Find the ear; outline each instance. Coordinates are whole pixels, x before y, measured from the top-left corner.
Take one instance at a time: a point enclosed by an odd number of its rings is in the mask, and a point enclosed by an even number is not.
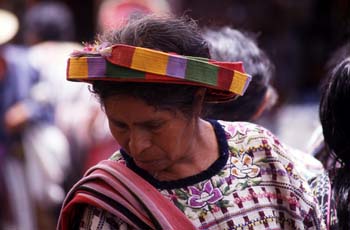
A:
[[[199,88],[196,92],[194,96],[194,104],[193,102],[194,108],[194,113],[195,117],[199,117],[202,111],[204,100],[206,92],[206,88]]]

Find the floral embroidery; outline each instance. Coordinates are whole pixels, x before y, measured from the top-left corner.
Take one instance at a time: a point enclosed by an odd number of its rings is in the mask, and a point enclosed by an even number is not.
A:
[[[260,169],[259,167],[253,164],[253,159],[247,154],[243,154],[240,158],[234,157],[231,158],[231,161],[234,166],[231,171],[231,174],[238,178],[244,178],[248,177],[252,178],[258,176]]]
[[[199,208],[203,207],[208,204],[213,204],[223,198],[222,192],[217,188],[213,188],[211,181],[207,181],[203,186],[202,192],[197,188],[194,186],[190,186],[189,188],[192,196],[188,199],[188,205],[191,207],[195,208]]]
[[[244,136],[246,135],[248,130],[248,126],[245,126],[241,124],[235,125],[229,125],[223,128],[227,130],[226,135],[226,136],[228,139],[234,137],[239,134]]]
[[[211,210],[213,213],[216,213],[220,211],[221,210],[219,206],[216,205],[215,204]]]

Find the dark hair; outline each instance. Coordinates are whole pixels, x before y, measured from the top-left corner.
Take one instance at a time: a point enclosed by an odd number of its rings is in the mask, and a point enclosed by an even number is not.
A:
[[[342,61],[348,57],[349,57],[350,51],[350,42],[344,44],[343,45],[336,49],[337,50],[333,53],[332,54],[328,61],[327,60],[326,68],[328,71],[332,70]]]
[[[162,16],[149,15],[139,18],[131,18],[126,25],[113,31],[109,31],[99,36],[97,40],[101,43],[116,44],[124,44],[154,49],[166,52],[172,52],[182,55],[209,58],[209,53],[207,45],[201,36],[200,32],[195,22],[187,17],[176,18],[171,16]],[[128,95],[142,99],[148,104],[157,108],[182,111],[186,116],[194,116],[194,105],[198,100],[194,97],[200,87],[174,84],[150,83],[127,83],[100,81],[96,81],[92,83],[93,87],[92,91],[98,95],[102,103],[105,98],[112,95]]]
[[[252,79],[248,88],[244,95],[245,96],[238,97],[236,100],[223,103],[212,104],[208,104],[206,113],[208,117],[225,120],[243,120],[247,121],[252,120],[253,117],[262,104],[266,94],[269,88],[274,95],[271,99],[269,106],[272,106],[276,100],[276,95],[275,91],[271,85],[271,79],[274,73],[274,66],[263,50],[258,47],[254,39],[249,35],[228,27],[224,27],[219,29],[205,29],[203,35],[209,44],[209,47],[211,58],[220,61],[242,61],[246,72],[252,76]]]
[[[114,44],[125,44],[158,50],[166,52],[173,52],[181,55],[202,57],[209,58],[209,51],[208,46],[202,37],[199,29],[195,21],[186,16],[177,18],[170,15],[166,16],[146,15],[144,16],[137,16],[130,18],[128,22],[120,29],[108,31],[97,37],[98,41]]]
[[[350,167],[350,111],[347,106],[350,100],[350,56],[340,62],[330,72],[322,91],[319,114],[323,130],[324,139],[331,152],[341,164],[340,168],[336,169],[336,173],[333,182],[333,193],[335,196],[337,207],[337,213],[340,229],[350,229],[350,224],[349,220],[350,216],[350,175],[349,171]]]
[[[66,41],[74,39],[74,22],[72,13],[70,9],[64,4],[60,2],[40,2],[31,7],[25,14],[24,19],[24,26],[25,36],[30,36],[28,35],[33,34],[41,41],[45,41],[49,40],[54,41]]]

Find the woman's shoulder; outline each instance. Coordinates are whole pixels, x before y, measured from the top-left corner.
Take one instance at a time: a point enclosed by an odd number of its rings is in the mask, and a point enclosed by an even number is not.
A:
[[[225,132],[226,138],[229,145],[232,144],[238,145],[242,147],[248,148],[252,146],[256,145],[256,143],[263,144],[272,144],[284,147],[283,146],[283,142],[282,144],[277,137],[269,130],[260,125],[248,122],[236,122],[218,121],[221,125]]]
[[[324,172],[323,164],[311,155],[283,143],[269,130],[259,125],[247,122],[233,122],[219,121],[225,131],[227,140],[231,154],[236,155],[248,154],[252,157],[259,158],[263,158],[262,163],[267,159],[274,159],[279,161],[274,164],[281,164],[285,166],[296,168],[299,172],[307,180]]]
[[[286,203],[282,202],[279,206],[285,206],[287,213],[291,212],[290,208],[294,205],[297,205],[301,211],[298,215],[306,221],[309,217],[319,221],[313,224],[323,226],[320,221],[321,215],[319,204],[315,200],[314,191],[307,182],[324,171],[320,162],[305,153],[296,150],[283,143],[269,130],[259,125],[246,122],[233,122],[219,121],[225,132],[229,148],[229,164],[231,179],[235,182],[232,184],[238,184],[234,190],[240,197],[245,196],[247,191],[252,190],[258,194],[265,194],[265,190],[270,191],[272,197],[286,201]],[[271,204],[267,202],[265,207],[270,207]],[[304,162],[300,159],[310,159]],[[310,213],[303,217],[303,213]],[[310,167],[312,162],[315,168]],[[260,202],[260,196],[256,199]],[[264,200],[261,196],[261,203]],[[305,168],[306,163],[309,167]]]
[[[266,135],[272,135],[272,134],[269,130],[262,126],[261,125],[245,121],[228,121],[218,120],[217,122],[223,127],[225,131],[231,135],[233,137],[239,134],[244,136],[252,132],[255,132]]]

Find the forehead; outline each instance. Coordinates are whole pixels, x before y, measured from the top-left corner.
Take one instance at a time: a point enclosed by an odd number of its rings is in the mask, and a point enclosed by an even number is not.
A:
[[[116,96],[111,96],[105,99],[104,102],[105,111],[108,118],[113,120],[131,123],[138,123],[147,121],[151,120],[164,119],[170,119],[175,117],[178,113],[173,111],[162,109],[158,109],[153,106],[147,104],[141,99],[129,96],[121,95],[114,95]]]

